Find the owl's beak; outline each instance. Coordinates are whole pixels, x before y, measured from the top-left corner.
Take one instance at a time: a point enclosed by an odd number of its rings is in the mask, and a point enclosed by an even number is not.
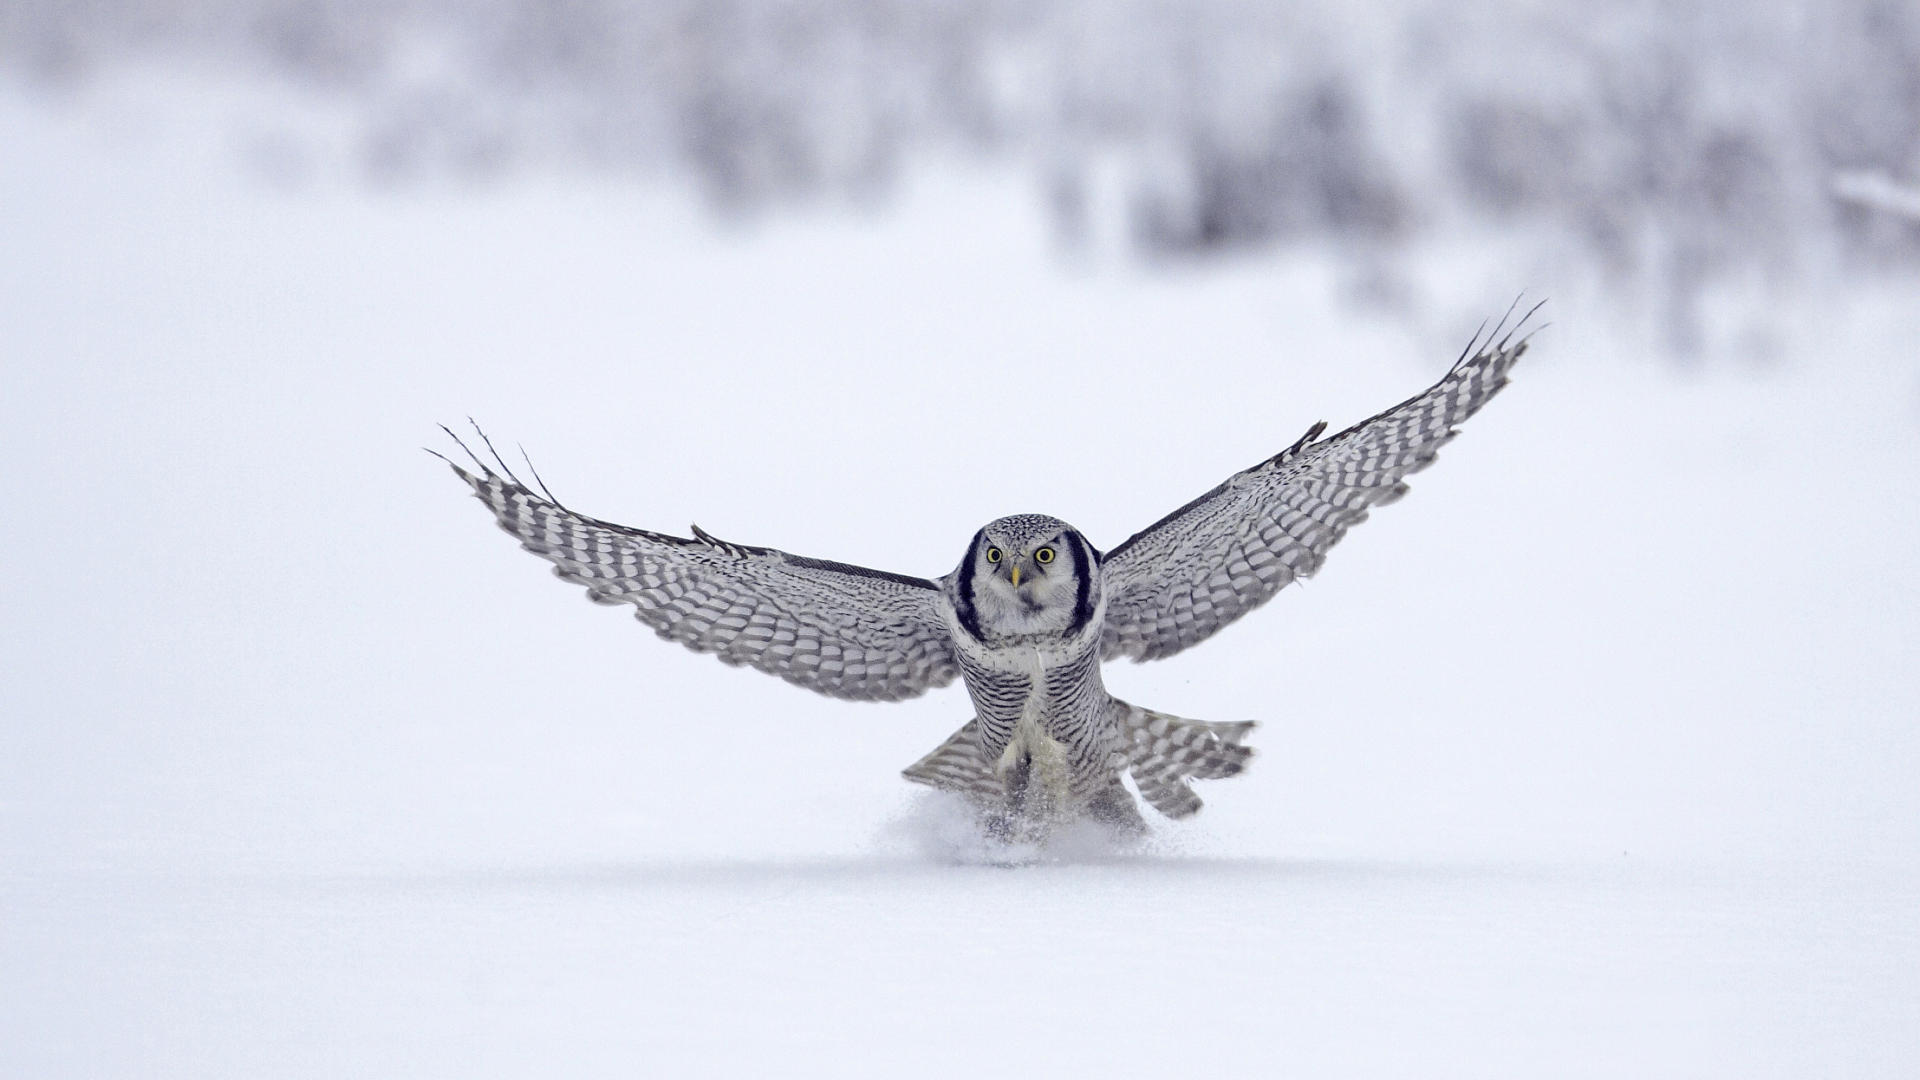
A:
[[[1010,579],[1013,587],[1018,588],[1020,584],[1021,576],[1021,569],[1017,562],[1010,567]]]

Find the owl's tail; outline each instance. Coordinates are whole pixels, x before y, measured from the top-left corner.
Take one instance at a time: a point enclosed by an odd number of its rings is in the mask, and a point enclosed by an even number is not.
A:
[[[1204,804],[1188,783],[1191,779],[1214,779],[1234,776],[1244,769],[1255,751],[1241,743],[1256,726],[1254,722],[1208,722],[1181,718],[1110,699],[1121,730],[1126,765],[1142,797],[1164,816],[1176,819],[1192,816]],[[971,720],[930,753],[902,772],[906,779],[994,804],[1006,797],[1003,782],[981,750],[977,721]]]
[[[970,720],[934,750],[902,772],[908,780],[975,798],[992,801],[1000,799],[1005,794],[1002,782],[980,748],[977,720]]]
[[[1204,804],[1188,783],[1189,779],[1213,779],[1234,776],[1244,770],[1254,751],[1241,743],[1256,725],[1252,722],[1211,722],[1191,720],[1149,710],[1113,698],[1125,739],[1129,770],[1142,797],[1159,812],[1175,820],[1195,814]]]

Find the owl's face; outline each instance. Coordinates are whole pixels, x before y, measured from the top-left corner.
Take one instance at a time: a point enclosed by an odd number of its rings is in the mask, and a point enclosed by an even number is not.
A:
[[[979,628],[994,634],[1076,633],[1092,614],[1098,569],[1092,548],[1077,531],[1058,519],[1041,515],[1017,515],[996,520],[980,530],[960,570],[960,592]]]

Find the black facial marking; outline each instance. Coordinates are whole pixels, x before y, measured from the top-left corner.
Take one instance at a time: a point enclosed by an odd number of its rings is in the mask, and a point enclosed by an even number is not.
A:
[[[1073,546],[1075,552],[1076,596],[1074,612],[1067,631],[1069,637],[1077,634],[1086,626],[1093,612],[1093,603],[1091,593],[1092,576],[1096,566],[1090,547],[1076,530],[1068,530],[1063,534]]]
[[[956,584],[955,608],[958,620],[963,629],[977,641],[985,640],[973,600],[975,565],[985,541],[985,532],[983,528],[976,534],[961,564]]]

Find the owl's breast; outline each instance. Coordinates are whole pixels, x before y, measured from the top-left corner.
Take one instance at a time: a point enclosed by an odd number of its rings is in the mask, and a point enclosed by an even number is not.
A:
[[[975,708],[983,757],[1013,767],[1039,769],[1034,778],[1084,786],[1083,772],[1098,769],[1110,729],[1109,698],[1100,679],[1097,639],[1067,643],[1056,638],[961,650],[962,673]],[[1060,778],[1048,779],[1056,767],[1067,770]]]

